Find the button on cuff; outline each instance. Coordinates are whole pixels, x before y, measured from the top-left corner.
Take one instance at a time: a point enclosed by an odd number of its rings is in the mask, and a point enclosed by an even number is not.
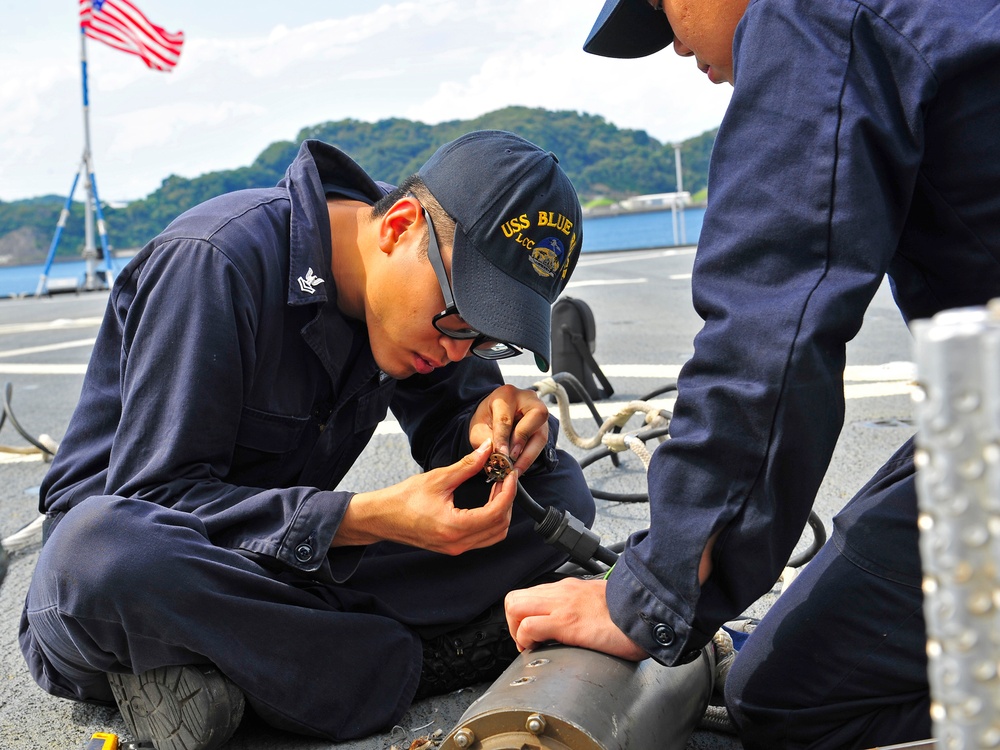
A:
[[[653,628],[653,637],[661,646],[668,647],[674,642],[675,638],[674,630],[668,625],[664,623],[658,623]]]
[[[297,545],[294,552],[296,558],[299,562],[304,563],[309,562],[313,555],[313,546],[308,543],[304,542]]]

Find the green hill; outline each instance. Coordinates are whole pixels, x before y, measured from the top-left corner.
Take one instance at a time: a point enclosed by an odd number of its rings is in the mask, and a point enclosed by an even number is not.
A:
[[[371,123],[348,119],[311,126],[301,130],[295,141],[272,142],[249,166],[205,174],[191,179],[170,175],[156,191],[121,208],[103,207],[111,244],[116,248],[141,247],[181,212],[213,196],[240,189],[275,185],[294,157],[302,140],[316,138],[337,146],[349,154],[375,178],[395,183],[417,170],[439,145],[473,129],[503,129],[513,131],[557,154],[584,203],[614,200],[633,195],[676,190],[676,175],[673,145],[661,143],[643,131],[620,129],[599,116],[571,111],[557,111],[511,106],[471,120],[456,120],[433,125],[396,118]],[[49,196],[0,204],[0,259],[20,263],[44,262],[64,198]],[[681,144],[684,189],[696,194],[707,187],[708,162],[716,133],[715,129]],[[75,204],[60,242],[58,257],[78,257],[83,245],[82,204]]]

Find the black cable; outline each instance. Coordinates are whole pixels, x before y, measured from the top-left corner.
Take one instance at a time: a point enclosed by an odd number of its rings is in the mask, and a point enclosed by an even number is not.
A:
[[[553,380],[574,393],[579,399],[585,402],[598,427],[602,426],[603,422],[594,402],[589,395],[581,382],[572,374],[568,372],[560,372],[552,375]]]
[[[536,529],[546,537],[546,541],[569,551],[571,561],[589,573],[601,573],[601,569],[595,562],[602,562],[609,567],[617,560],[618,554],[625,547],[623,542],[616,552],[615,546],[603,547],[594,533],[584,529],[593,538],[585,539],[578,528],[573,528],[572,523],[583,525],[570,514],[541,507],[519,484],[515,499],[536,523]],[[828,539],[822,519],[811,509],[806,522],[813,532],[813,541],[806,550],[790,558],[787,566],[798,568],[810,561]],[[598,426],[602,428],[603,422],[592,400],[579,380],[569,372],[553,374],[553,379],[562,386],[572,388],[587,405]],[[649,502],[648,493],[614,493],[588,487],[594,498],[623,503]],[[603,445],[578,461],[582,469],[605,457],[611,457],[615,466],[619,466],[617,452]],[[657,427],[635,433],[634,437],[644,442],[668,435],[670,427]],[[675,380],[643,396],[638,400],[647,401],[677,389]],[[669,421],[673,415],[668,411],[660,409],[660,414]],[[590,544],[596,545],[591,554],[584,554]]]
[[[542,506],[534,500],[518,481],[517,488],[517,492],[515,496],[515,501],[527,514],[534,521],[539,524],[543,523],[545,519],[547,509]]]
[[[594,498],[608,501],[626,503],[639,503],[648,502],[648,493],[619,493],[601,490],[589,487],[591,493]],[[595,450],[579,461],[581,468],[585,468],[598,460],[614,453],[610,448],[605,446]],[[645,442],[668,434],[668,427],[655,427],[635,433],[635,437]]]
[[[807,525],[813,530],[813,540],[811,544],[807,549],[800,553],[791,557],[786,566],[796,568],[801,567],[815,556],[824,544],[827,538],[826,530],[822,521],[814,511],[811,509],[807,521]]]
[[[0,413],[0,429],[3,426],[5,419],[9,419],[12,425],[25,440],[48,456],[54,456],[53,452],[25,431],[16,418],[12,409],[11,404],[13,385],[10,381],[5,384],[2,415]]]
[[[615,454],[615,451],[605,445],[593,451],[578,461],[582,469],[589,466],[602,458]],[[635,437],[644,442],[667,435],[669,427],[655,427],[635,433]]]
[[[557,569],[557,573],[568,576],[578,577],[585,574],[596,574],[601,575],[605,574],[610,567],[594,569],[592,566],[585,567],[573,561],[567,561],[564,565]],[[619,556],[624,550],[626,545],[626,541],[619,541],[606,545],[606,549]]]
[[[816,555],[827,539],[826,531],[822,521],[814,510],[810,510],[807,520],[807,525],[813,530],[813,540],[807,549],[791,558],[787,563],[788,567],[801,567],[811,560]],[[641,503],[650,501],[647,493],[616,493],[596,489],[587,485],[594,498],[613,502],[628,503]],[[610,448],[603,445],[578,461],[582,470],[597,461],[614,453]],[[638,432],[634,436],[644,442],[669,434],[669,427],[659,427]],[[640,400],[648,400],[651,396],[647,396]],[[666,386],[668,390],[677,386]]]
[[[596,489],[597,488],[589,487],[591,494],[595,499],[628,504],[648,503],[649,497],[647,493],[618,493]]]
[[[641,397],[639,400],[646,401],[650,400],[665,393],[675,391],[677,390],[677,386],[676,381],[672,381],[661,387]]]
[[[610,568],[618,559],[617,553],[601,545],[598,535],[569,513],[552,507],[545,508],[532,498],[518,481],[515,502],[536,522],[535,529],[550,544],[568,553],[571,560],[593,574],[604,572],[598,563],[602,563]]]

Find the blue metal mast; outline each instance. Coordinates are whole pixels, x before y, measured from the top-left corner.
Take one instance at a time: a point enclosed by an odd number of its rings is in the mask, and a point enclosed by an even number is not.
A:
[[[83,288],[89,290],[110,286],[116,273],[108,242],[106,227],[98,194],[90,143],[89,100],[85,28],[81,27],[81,64],[84,134],[84,149],[79,168],[73,180],[70,191],[59,218],[44,268],[35,293],[36,298],[47,292],[49,274],[61,236],[67,220],[75,191],[80,177],[84,177],[85,195],[85,242],[83,256],[86,262],[86,270]],[[101,243],[104,265],[104,269],[98,269],[98,255],[95,242],[95,214],[96,218],[96,231]]]

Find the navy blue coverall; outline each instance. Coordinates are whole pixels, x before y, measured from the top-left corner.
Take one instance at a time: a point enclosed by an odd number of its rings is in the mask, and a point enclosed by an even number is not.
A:
[[[1000,294],[1000,4],[995,0],[751,0],[735,34],[733,96],[712,153],[709,203],[693,269],[693,299],[704,324],[691,359],[681,371],[670,439],[657,449],[649,470],[651,528],[634,536],[609,580],[607,596],[613,620],[625,633],[665,664],[680,662],[772,586],[792,551],[826,471],[844,419],[845,345],[859,332],[867,307],[887,274],[900,312],[908,322],[948,308],[983,304]],[[908,442],[835,518],[831,541],[781,597],[741,652],[727,683],[728,702],[747,748],[864,748],[931,736],[912,453]],[[709,536],[719,530],[709,581],[699,587],[698,563]]]
[[[391,407],[409,438],[413,458],[424,468],[447,465],[469,452],[469,417],[482,398],[503,383],[495,363],[469,358],[428,375],[396,382],[378,370],[363,326],[338,312],[336,280],[332,277],[327,192],[375,203],[386,190],[334,147],[308,140],[278,187],[237,192],[213,199],[181,215],[130,262],[115,282],[73,419],[41,489],[41,508],[54,519],[28,593],[19,639],[32,676],[49,693],[78,700],[112,701],[105,672],[139,672],[168,665],[212,662],[242,690],[253,709],[272,725],[332,739],[356,738],[391,726],[411,704],[421,670],[422,640],[468,622],[515,588],[560,565],[566,556],[543,543],[528,517],[515,508],[508,538],[495,546],[451,557],[393,543],[330,548],[352,493],[336,488]],[[594,504],[576,461],[555,451],[556,422],[550,421],[550,446],[522,482],[537,501],[566,509],[590,525]],[[485,481],[469,480],[456,503],[482,503],[487,495]]]

